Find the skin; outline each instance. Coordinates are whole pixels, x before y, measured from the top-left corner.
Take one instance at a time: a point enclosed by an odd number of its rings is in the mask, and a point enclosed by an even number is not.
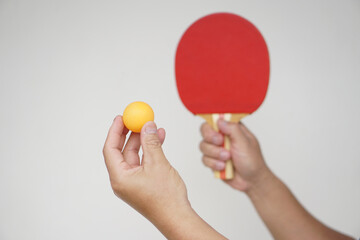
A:
[[[110,129],[103,150],[105,161],[109,174],[111,185],[115,195],[127,203],[154,224],[167,239],[226,239],[200,218],[192,208],[188,199],[185,184],[179,175],[166,158],[162,150],[162,144],[165,138],[165,130],[157,128],[154,122],[149,122],[144,125],[140,133],[132,133],[126,143],[125,142],[128,131],[124,126],[121,116],[116,116]],[[223,134],[228,135],[231,141],[231,148],[230,152],[221,147],[224,140],[223,136],[215,131],[206,123],[202,125],[201,132],[203,139],[199,146],[203,154],[203,163],[213,170],[222,170],[225,166],[224,161],[231,158],[235,169],[235,178],[224,182],[235,189],[243,192],[250,198],[257,211],[275,239],[283,240],[288,239],[296,240],[298,239],[339,240],[352,238],[331,229],[318,221],[305,210],[282,181],[277,178],[270,170],[264,161],[257,138],[241,123],[229,123],[219,120],[218,125],[220,130]],[[140,162],[139,151],[142,146],[143,154]]]
[[[105,161],[109,174],[111,185],[115,195],[127,203],[154,224],[162,233],[168,239],[227,239],[217,232],[198,216],[191,206],[187,196],[187,191],[184,183],[176,170],[172,167],[162,151],[162,144],[165,138],[165,132],[163,128],[158,130],[154,122],[149,122],[144,125],[140,133],[131,133],[126,145],[125,142],[128,131],[124,126],[121,116],[117,116],[114,120],[107,137],[103,150]],[[143,152],[142,160],[140,162],[139,151],[141,145]]]
[[[206,123],[202,125],[201,132],[203,139],[199,146],[203,154],[203,164],[213,170],[223,170],[225,165],[224,161],[231,158],[233,162],[235,170],[235,175],[234,179],[225,182],[235,189],[244,192],[250,198],[258,213],[268,228],[275,239],[281,240],[290,239],[295,240],[299,239],[336,240],[355,239],[331,229],[317,220],[303,208],[283,182],[273,174],[266,164],[262,155],[259,144],[255,136],[241,123],[230,123],[220,120],[218,123],[219,128],[222,133],[229,136],[231,141],[231,145],[230,152],[221,147],[224,140],[222,135],[212,129],[210,125]]]

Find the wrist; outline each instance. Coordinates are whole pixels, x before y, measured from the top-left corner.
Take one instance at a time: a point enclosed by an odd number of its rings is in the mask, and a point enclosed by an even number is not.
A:
[[[179,206],[175,209],[172,209],[164,214],[158,215],[158,218],[149,219],[166,238],[175,240],[180,239],[207,239],[211,240],[226,239],[216,231],[201,218],[193,209],[189,203],[185,205]]]
[[[249,186],[246,192],[245,192],[251,200],[252,199],[256,197],[259,196],[259,197],[264,196],[268,193],[267,192],[271,191],[272,187],[276,181],[277,178],[266,165],[262,170],[260,174],[252,181],[249,184]]]
[[[194,210],[192,208],[188,200],[187,202],[175,204],[170,202],[167,204],[163,204],[157,208],[153,208],[152,211],[151,216],[147,217],[149,221],[150,221],[158,228],[162,228],[162,226],[166,226],[175,224],[176,222],[182,218],[187,218],[191,216],[192,216]]]
[[[189,230],[187,226],[190,222],[193,222],[197,220],[198,216],[189,204],[189,205],[178,206],[177,208],[168,210],[156,215],[156,218],[149,219],[155,226],[166,238],[171,239],[177,239],[177,236],[182,236],[180,235]]]

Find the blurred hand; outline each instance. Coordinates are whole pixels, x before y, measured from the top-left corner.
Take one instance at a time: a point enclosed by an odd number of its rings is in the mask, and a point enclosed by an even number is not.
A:
[[[223,170],[225,167],[225,161],[231,158],[235,169],[235,175],[233,179],[224,181],[234,188],[246,192],[253,186],[268,175],[269,171],[262,156],[259,144],[255,136],[241,123],[231,123],[223,120],[219,120],[218,123],[219,130],[224,134],[229,136],[231,143],[230,151],[226,150],[222,147],[224,140],[223,135],[215,131],[208,123],[204,123],[201,127],[201,132],[203,139],[200,144],[200,149],[203,154],[202,160],[204,165],[214,170]]]
[[[163,152],[161,146],[165,138],[165,132],[163,128],[158,130],[154,122],[149,122],[145,124],[140,133],[131,133],[131,134],[125,146],[126,135],[128,131],[124,126],[121,116],[117,116],[114,121],[109,131],[103,150],[106,165],[109,173],[111,185],[115,195],[123,200],[151,221],[162,221],[166,218],[170,218],[179,211],[182,211],[190,208],[190,204],[187,197],[187,191],[184,183],[176,170],[170,165]],[[140,163],[139,152],[140,146],[142,146],[143,154],[142,160]]]

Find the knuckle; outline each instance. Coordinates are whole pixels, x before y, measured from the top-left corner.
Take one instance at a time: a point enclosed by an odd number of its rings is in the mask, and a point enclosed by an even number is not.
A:
[[[120,184],[116,181],[111,181],[111,188],[112,188],[114,192],[119,192],[121,189],[121,184]]]
[[[216,161],[214,160],[210,162],[209,163],[209,167],[212,169],[216,169]]]
[[[220,154],[220,149],[219,151],[218,147],[214,146],[204,142],[202,142],[200,146],[200,149],[203,154],[213,157],[218,157]]]
[[[206,166],[207,166],[207,157],[205,156],[203,156],[202,159],[203,164]]]
[[[108,151],[108,148],[106,144],[102,147],[104,148],[102,150],[103,156],[105,156]]]
[[[209,143],[213,143],[212,142],[214,135],[212,132],[208,132],[204,134],[204,140]]]
[[[210,147],[209,148],[207,152],[208,154],[209,155],[216,158],[220,158],[221,148],[219,147],[212,146]]]
[[[208,122],[203,122],[205,123],[202,123],[201,127],[201,131],[207,131],[208,130],[210,125],[209,124]]]
[[[201,152],[204,152],[204,145],[205,145],[204,141],[201,141],[199,145],[199,148]]]
[[[124,184],[122,184],[118,181],[111,181],[111,187],[113,191],[116,195],[122,195],[125,190],[124,188]]]
[[[203,133],[205,132],[206,124],[207,123],[203,123],[200,128],[200,132]]]
[[[210,141],[211,141],[213,134],[211,130],[208,126],[208,123],[203,123],[205,124],[202,124],[201,128],[201,132],[202,136],[204,139],[204,140],[209,142]]]
[[[149,138],[151,139],[147,139],[146,144],[148,146],[152,148],[161,148],[161,144],[159,140],[156,138]]]
[[[229,157],[228,156],[226,151],[222,152],[224,151],[218,151],[216,155],[216,159],[219,160],[225,160]]]
[[[213,161],[207,157],[205,156],[203,156],[202,160],[204,165],[207,167],[212,168],[214,168],[215,164],[214,161]]]

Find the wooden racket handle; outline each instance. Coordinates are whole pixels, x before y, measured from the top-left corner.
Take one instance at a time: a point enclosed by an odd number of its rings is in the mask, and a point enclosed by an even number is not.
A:
[[[233,164],[231,159],[230,159],[225,162],[225,169],[221,171],[214,171],[214,174],[216,178],[225,179],[233,179],[234,177],[234,169]],[[224,135],[224,148],[229,151],[230,151],[230,138],[226,135]]]
[[[206,120],[214,129],[215,130],[219,132],[219,130],[217,124],[217,119],[222,118],[227,121],[232,122],[238,122],[244,117],[249,114],[233,114],[227,113],[225,114],[199,114],[199,117],[200,116]],[[214,171],[214,175],[216,178],[223,179],[230,179],[234,178],[234,170],[232,162],[230,159],[226,161],[225,165],[225,169],[221,171]],[[230,140],[228,136],[224,135],[224,147],[225,149],[230,151],[230,144],[231,146]]]

